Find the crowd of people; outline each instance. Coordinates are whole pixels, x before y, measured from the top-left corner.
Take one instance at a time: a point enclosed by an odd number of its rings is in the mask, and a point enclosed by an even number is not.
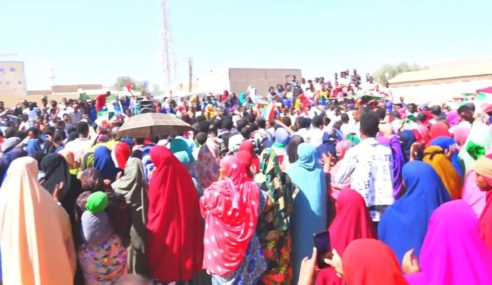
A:
[[[135,98],[125,97],[106,103],[109,94],[101,94],[94,100],[43,100],[43,106],[26,102],[1,110],[3,119],[0,162],[0,251],[2,284],[298,284],[302,285],[427,284],[492,284],[492,129],[489,125],[492,106],[464,103],[454,111],[446,105],[417,105],[393,98],[389,87],[380,88],[369,75],[364,84],[355,69],[351,75],[346,71],[336,75],[334,84],[321,78],[297,81],[294,76],[263,95],[225,92],[220,95],[179,99],[151,100],[151,106],[142,107]],[[193,131],[163,136],[118,138],[119,129],[127,118],[145,112],[172,113],[193,127]],[[331,251],[321,253],[315,246],[313,235],[328,231]]]

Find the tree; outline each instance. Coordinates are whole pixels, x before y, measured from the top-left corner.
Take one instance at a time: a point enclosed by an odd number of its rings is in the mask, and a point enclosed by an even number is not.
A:
[[[404,62],[396,65],[388,64],[386,64],[381,67],[374,72],[373,76],[376,82],[377,82],[382,85],[386,85],[390,79],[394,78],[397,75],[401,73],[413,71],[417,71],[423,69],[423,68],[416,64],[411,65],[407,63]]]
[[[127,76],[121,76],[116,79],[116,81],[113,87],[117,90],[126,90],[126,85],[127,87],[128,83],[131,83],[132,87],[133,90],[142,91],[145,89],[145,83],[141,81],[137,81],[132,78],[133,77]]]

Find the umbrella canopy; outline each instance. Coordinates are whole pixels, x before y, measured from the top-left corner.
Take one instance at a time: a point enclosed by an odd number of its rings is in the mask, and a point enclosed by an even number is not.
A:
[[[116,138],[127,137],[145,138],[156,137],[162,138],[170,135],[176,135],[193,129],[190,125],[173,115],[158,113],[144,113],[126,119],[123,125],[120,129]]]
[[[476,93],[485,93],[492,94],[492,86],[489,87],[477,90],[476,89]]]

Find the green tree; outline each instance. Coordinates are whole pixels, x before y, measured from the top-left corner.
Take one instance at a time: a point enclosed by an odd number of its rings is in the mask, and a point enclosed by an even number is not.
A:
[[[131,83],[133,87],[131,88],[134,90],[139,91],[143,91],[145,87],[145,83],[142,81],[137,81],[132,78],[133,77],[127,76],[121,76],[116,79],[116,81],[113,87],[117,90],[126,90],[126,87],[128,83]]]
[[[386,85],[390,79],[394,78],[397,75],[401,73],[413,71],[417,71],[423,69],[422,67],[416,64],[409,64],[405,62],[403,62],[396,65],[390,64],[386,64],[382,66],[373,73],[373,78],[374,76],[375,81],[382,85]]]

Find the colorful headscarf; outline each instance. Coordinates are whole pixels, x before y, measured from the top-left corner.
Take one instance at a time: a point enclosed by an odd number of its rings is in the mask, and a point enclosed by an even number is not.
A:
[[[492,196],[489,190],[486,195],[486,205],[480,217],[480,221],[481,237],[492,251]],[[479,174],[484,178],[488,185],[492,188],[492,154],[487,155],[477,160],[474,166],[475,172]]]
[[[425,149],[423,161],[431,165],[438,175],[443,183],[452,199],[457,199],[461,198],[461,194],[462,184],[461,178],[459,174],[448,159],[444,153],[444,151],[441,147],[437,146],[430,146]]]
[[[111,153],[106,146],[100,146],[95,149],[94,155],[94,166],[101,176],[103,180],[108,179],[115,182],[116,176],[118,171],[111,157]]]
[[[431,141],[431,145],[433,146],[437,146],[441,147],[444,151],[450,151],[451,147],[456,147],[457,145],[455,140],[451,138],[445,137],[437,137]],[[451,155],[450,159],[453,166],[463,180],[464,173],[463,169],[462,164],[458,156],[458,152],[456,151]]]
[[[459,156],[463,161],[465,165],[465,173],[472,169],[474,163],[477,159],[485,154],[492,144],[492,133],[489,127],[484,124],[479,122],[475,122],[470,131],[470,133],[464,146],[460,151]]]

